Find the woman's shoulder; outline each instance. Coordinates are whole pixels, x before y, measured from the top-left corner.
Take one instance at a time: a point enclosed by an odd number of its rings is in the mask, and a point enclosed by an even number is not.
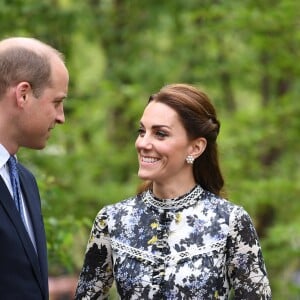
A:
[[[106,214],[110,214],[114,212],[125,210],[127,210],[133,208],[139,200],[139,195],[134,195],[123,199],[118,202],[106,205],[100,210],[98,214],[102,214],[102,215]]]
[[[225,213],[229,214],[236,213],[247,213],[244,208],[240,205],[236,203],[235,203],[229,199],[227,199],[212,193],[208,191],[204,190],[202,197],[203,203],[204,201],[206,209],[211,209],[220,213]]]
[[[113,204],[109,205],[108,204],[108,208],[113,209],[117,208],[118,209],[123,208],[121,207],[135,206],[139,199],[139,195],[134,195],[123,199]]]
[[[202,196],[202,201],[203,205],[201,210],[203,214],[207,216],[211,216],[211,219],[219,220],[224,220],[225,223],[231,226],[235,226],[235,224],[243,223],[246,226],[252,226],[252,220],[248,212],[244,208],[244,207],[229,200],[221,197],[205,190]]]

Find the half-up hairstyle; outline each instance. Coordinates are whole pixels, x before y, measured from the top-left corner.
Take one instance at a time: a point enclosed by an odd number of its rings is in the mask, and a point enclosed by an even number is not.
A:
[[[205,189],[219,196],[224,185],[224,180],[219,165],[217,145],[216,140],[220,130],[220,123],[217,118],[215,109],[207,95],[203,92],[192,86],[187,84],[171,84],[165,86],[157,93],[150,96],[148,103],[153,101],[162,103],[167,105],[176,111],[187,133],[188,137],[192,140],[201,137],[205,138],[207,142],[204,152],[194,161],[193,170],[195,181]],[[148,182],[142,189],[144,189],[150,186],[152,182]]]

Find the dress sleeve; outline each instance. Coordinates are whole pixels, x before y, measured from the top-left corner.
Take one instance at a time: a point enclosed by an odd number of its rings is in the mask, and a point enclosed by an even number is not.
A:
[[[104,207],[98,214],[95,219],[87,246],[83,267],[80,274],[75,297],[76,300],[108,299],[109,290],[112,285],[113,281],[112,253],[107,222],[107,215]]]
[[[271,300],[271,291],[263,257],[257,234],[251,219],[247,212],[241,207],[237,207],[232,213],[230,219],[230,231],[227,243],[228,251],[228,277],[234,292],[234,299],[240,300],[242,299],[265,300]]]

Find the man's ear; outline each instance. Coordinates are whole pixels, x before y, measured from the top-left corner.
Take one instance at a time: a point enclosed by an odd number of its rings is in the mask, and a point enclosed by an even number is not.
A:
[[[17,105],[20,107],[22,107],[27,103],[29,95],[31,92],[32,91],[31,86],[28,82],[20,82],[16,87],[16,97]]]
[[[192,143],[192,152],[189,154],[192,155],[195,159],[197,158],[205,151],[207,143],[207,140],[203,137],[202,137],[195,139]]]

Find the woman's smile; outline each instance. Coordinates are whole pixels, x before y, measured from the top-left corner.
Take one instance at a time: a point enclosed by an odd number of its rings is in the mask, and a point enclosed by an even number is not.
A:
[[[160,159],[153,157],[141,156],[141,161],[142,163],[153,164],[159,161]]]

